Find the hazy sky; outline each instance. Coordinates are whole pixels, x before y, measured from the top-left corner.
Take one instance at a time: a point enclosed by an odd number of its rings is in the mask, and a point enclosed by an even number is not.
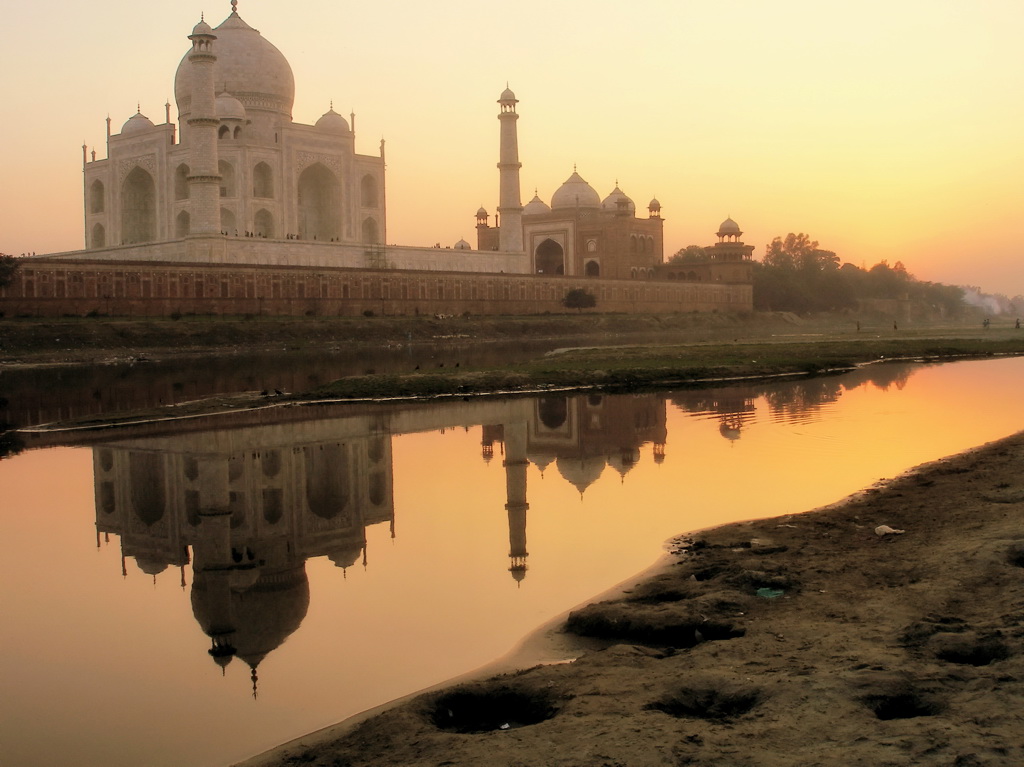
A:
[[[726,215],[739,222],[758,259],[773,236],[802,231],[856,265],[902,260],[918,279],[980,285],[984,291],[1024,295],[1024,8],[1022,0],[651,0],[638,4],[600,0],[522,0],[514,4],[458,0],[365,2],[240,0],[239,13],[288,57],[296,77],[295,121],[313,124],[333,100],[337,112],[356,111],[356,151],[374,155],[387,139],[388,242],[413,245],[452,244],[462,236],[474,243],[474,213],[481,204],[493,214],[497,203],[498,96],[508,82],[520,100],[519,140],[524,204],[537,188],[545,202],[576,167],[603,197],[618,183],[642,210],[657,195],[666,221],[666,256],[688,244],[709,244]],[[69,250],[83,247],[81,151],[83,141],[105,158],[105,117],[111,115],[115,132],[136,110],[163,123],[176,68],[202,11],[214,27],[230,13],[230,0],[10,2],[5,10],[6,44],[0,49],[3,161],[0,250],[13,253]]]

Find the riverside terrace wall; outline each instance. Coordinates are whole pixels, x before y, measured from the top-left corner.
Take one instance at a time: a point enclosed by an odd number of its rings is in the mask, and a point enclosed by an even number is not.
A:
[[[388,315],[533,314],[564,311],[561,301],[568,291],[580,286],[596,296],[599,312],[656,313],[699,311],[752,311],[752,286],[743,284],[630,281],[532,275],[299,266],[265,266],[229,264],[36,258],[22,263],[10,285],[0,289],[0,312],[6,317],[109,316],[235,315],[324,316]]]

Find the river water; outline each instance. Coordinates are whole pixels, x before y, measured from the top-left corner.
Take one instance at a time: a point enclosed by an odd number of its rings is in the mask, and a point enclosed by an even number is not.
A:
[[[555,396],[426,404],[286,407],[105,430],[26,435],[24,451],[0,461],[5,556],[1,559],[0,762],[5,765],[224,765],[499,658],[539,625],[652,565],[673,535],[717,524],[813,509],[915,466],[1024,429],[1024,358],[933,365],[885,364],[829,378],[622,396]]]

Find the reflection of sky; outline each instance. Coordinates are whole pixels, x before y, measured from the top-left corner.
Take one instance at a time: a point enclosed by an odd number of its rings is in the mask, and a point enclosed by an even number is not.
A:
[[[692,416],[668,404],[666,458],[656,464],[650,442],[640,447],[640,461],[623,477],[609,465],[582,494],[549,464],[542,474],[534,464],[527,470],[529,571],[518,587],[508,571],[509,538],[505,474],[499,449],[488,464],[481,457],[481,430],[476,425],[393,437],[395,539],[385,523],[367,528],[367,567],[350,566],[344,576],[325,556],[307,561],[310,607],[299,629],[260,665],[260,699],[249,698],[248,668],[234,662],[223,679],[207,653],[209,642],[197,625],[177,569],[169,568],[152,580],[130,561],[123,579],[117,538],[95,550],[92,450],[63,448],[30,452],[0,463],[6,549],[0,579],[5,616],[0,636],[4,698],[0,706],[4,763],[61,763],[74,753],[76,764],[223,764],[382,702],[478,666],[509,650],[529,629],[643,569],[657,557],[662,541],[675,534],[732,520],[801,511],[832,502],[882,477],[1024,428],[1024,403],[1015,391],[1024,376],[1024,359],[923,367],[901,387],[849,382],[824,417],[787,422],[774,417],[764,394],[752,396],[753,417],[743,422],[738,440],[723,439],[717,419]]]

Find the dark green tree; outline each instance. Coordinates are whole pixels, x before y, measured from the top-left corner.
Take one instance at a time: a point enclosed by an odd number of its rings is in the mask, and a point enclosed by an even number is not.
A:
[[[570,309],[574,308],[580,311],[585,308],[592,308],[596,306],[596,298],[593,294],[582,288],[574,288],[566,293],[562,301],[563,306]]]
[[[8,285],[13,281],[16,272],[20,265],[19,260],[12,255],[4,254],[0,254],[0,287]]]
[[[704,247],[697,245],[688,245],[678,251],[669,258],[668,263],[673,264],[705,262],[709,260]]]

